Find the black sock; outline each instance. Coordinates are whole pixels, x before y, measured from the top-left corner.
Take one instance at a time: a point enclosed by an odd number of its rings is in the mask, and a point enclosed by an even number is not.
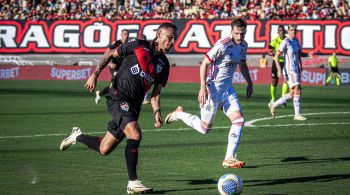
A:
[[[102,96],[107,95],[109,92],[110,87],[109,86],[105,87],[102,91],[100,91],[99,95]]]
[[[76,139],[76,141],[80,142],[84,144],[90,148],[98,152],[99,152],[100,142],[101,144],[101,139],[100,137],[92,136],[84,134],[79,135]]]
[[[140,141],[132,139],[128,139],[127,142],[125,149],[125,156],[126,160],[129,179],[131,181],[137,180],[137,176],[136,169],[138,158],[138,149],[140,142]]]

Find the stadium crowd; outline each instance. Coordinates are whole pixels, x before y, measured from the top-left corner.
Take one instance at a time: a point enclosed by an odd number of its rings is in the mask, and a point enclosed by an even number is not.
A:
[[[103,17],[113,20],[118,19],[183,19],[225,19],[242,18],[254,20],[259,19],[349,19],[350,11],[350,0],[0,0],[0,20],[51,20],[55,19],[72,20],[89,19]]]

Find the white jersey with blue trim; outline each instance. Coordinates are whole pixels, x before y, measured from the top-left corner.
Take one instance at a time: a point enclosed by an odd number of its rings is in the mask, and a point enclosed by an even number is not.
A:
[[[237,65],[242,61],[246,61],[246,54],[248,46],[247,42],[243,40],[240,44],[237,44],[232,41],[231,37],[224,37],[217,41],[213,47],[206,55],[206,56],[211,62],[210,68],[209,72],[207,76],[207,82],[212,81],[217,87],[224,88],[227,86],[232,86],[233,75]]]
[[[286,37],[281,43],[278,49],[278,51],[282,53],[284,56],[285,62],[284,67],[284,71],[283,69],[284,74],[288,74],[290,71],[299,73],[299,51],[301,48],[301,47],[297,38],[292,39],[288,37]]]

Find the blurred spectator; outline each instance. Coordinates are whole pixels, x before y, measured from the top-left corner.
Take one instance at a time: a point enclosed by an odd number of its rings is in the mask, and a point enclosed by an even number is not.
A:
[[[268,62],[266,58],[265,59],[265,54],[262,54],[262,57],[260,59],[260,68],[266,68],[268,66]]]

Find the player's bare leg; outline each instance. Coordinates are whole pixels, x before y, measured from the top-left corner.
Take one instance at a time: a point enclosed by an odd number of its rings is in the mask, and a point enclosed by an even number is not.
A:
[[[127,124],[124,130],[124,132],[127,138],[127,143],[125,149],[125,157],[127,165],[129,180],[127,187],[127,192],[128,194],[149,193],[153,191],[153,189],[148,187],[144,186],[141,181],[139,181],[137,176],[136,169],[138,158],[138,148],[141,141],[142,137],[141,129],[136,121],[134,121]]]

